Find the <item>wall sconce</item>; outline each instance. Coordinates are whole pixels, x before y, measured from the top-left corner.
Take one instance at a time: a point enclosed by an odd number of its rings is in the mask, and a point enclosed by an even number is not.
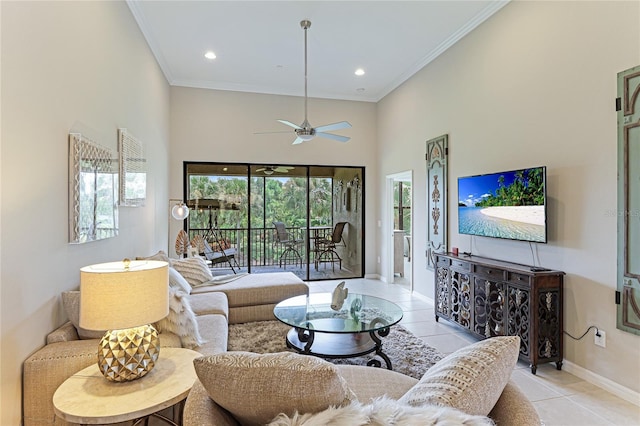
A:
[[[121,262],[113,262],[87,266],[80,269],[81,281],[79,322],[81,327],[91,330],[107,330],[98,347],[98,367],[107,380],[117,382],[131,381],[142,377],[152,370],[160,353],[160,341],[157,330],[150,324],[165,318],[169,313],[168,286],[168,263],[160,261],[131,261],[127,259]]]

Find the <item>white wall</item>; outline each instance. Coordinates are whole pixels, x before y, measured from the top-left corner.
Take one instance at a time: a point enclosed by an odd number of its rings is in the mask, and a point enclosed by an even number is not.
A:
[[[593,333],[579,343],[565,337],[565,357],[569,362],[636,392],[640,391],[640,337],[615,330],[616,308],[614,301],[616,282],[616,218],[605,213],[616,209],[617,148],[615,100],[617,72],[640,64],[640,2],[512,2],[404,84],[378,103],[378,128],[380,168],[378,185],[382,187],[385,175],[411,168],[415,171],[414,180],[414,284],[417,292],[433,298],[433,273],[425,269],[426,225],[426,202],[425,141],[443,134],[449,134],[449,227],[450,245],[479,255],[530,264],[533,257],[528,243],[474,237],[471,248],[471,237],[457,234],[457,176],[543,165],[547,165],[550,233],[550,243],[533,246],[543,266],[565,271],[564,327],[571,334],[581,335],[589,325],[596,325],[607,332],[607,349],[594,347]],[[380,235],[381,248],[390,244],[386,236]]]
[[[125,3],[106,1],[102,2],[0,2],[2,39],[1,108],[1,248],[1,390],[0,425],[19,425],[21,420],[21,365],[27,356],[45,344],[45,335],[67,320],[60,302],[60,292],[78,287],[79,268],[92,263],[118,260],[126,256],[145,255],[163,247],[166,241],[169,131],[169,87]],[[149,168],[147,205],[143,208],[120,208],[120,235],[116,238],[79,245],[68,245],[67,180],[68,132],[80,131],[116,152],[118,127],[125,127],[145,144]]]
[[[310,142],[297,145],[291,144],[295,138],[293,130],[275,121],[280,118],[300,124],[304,118],[304,98],[176,87],[171,87],[171,117],[170,192],[171,198],[181,199],[183,195],[183,161],[192,161],[269,163],[282,164],[348,165],[365,167],[366,202],[365,211],[366,254],[365,273],[376,273],[375,255],[377,247],[374,215],[380,191],[377,187],[378,177],[376,166],[375,104],[363,102],[309,99],[308,118],[313,127],[344,120],[350,122],[353,127],[336,133],[352,137],[347,144],[328,139],[316,138]],[[171,246],[182,224],[172,220],[170,234]],[[283,131],[287,133],[263,134],[257,136],[254,132]]]

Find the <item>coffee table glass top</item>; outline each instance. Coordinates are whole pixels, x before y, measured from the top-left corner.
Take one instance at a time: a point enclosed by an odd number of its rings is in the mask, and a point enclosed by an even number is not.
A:
[[[340,308],[336,310],[332,309],[332,293],[313,293],[308,296],[299,296],[287,299],[277,304],[274,310],[274,314],[278,320],[293,327],[327,333],[350,333],[369,332],[387,328],[399,322],[403,316],[403,311],[399,306],[387,300],[372,296],[353,293],[349,293]]]

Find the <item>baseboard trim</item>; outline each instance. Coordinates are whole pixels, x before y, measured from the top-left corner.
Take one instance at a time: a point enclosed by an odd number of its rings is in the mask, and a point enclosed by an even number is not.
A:
[[[386,281],[381,275],[377,274],[365,274],[364,277],[365,279],[378,280],[386,283]]]
[[[421,300],[427,303],[431,306],[433,307],[434,306],[434,302],[433,298],[431,298],[415,291],[413,291],[412,294],[412,296],[416,297]]]
[[[640,406],[640,393],[621,385],[582,367],[567,360],[563,360],[562,369],[567,372],[576,376],[605,390],[637,406]]]

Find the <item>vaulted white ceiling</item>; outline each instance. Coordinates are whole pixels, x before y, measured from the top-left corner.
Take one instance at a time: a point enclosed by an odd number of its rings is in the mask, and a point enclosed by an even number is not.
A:
[[[308,88],[310,97],[377,102],[508,3],[504,0],[440,1],[149,1],[127,0],[130,8],[170,84],[180,86],[299,96],[304,96],[304,32],[300,26],[300,20],[309,19],[312,23],[308,33]],[[203,57],[206,51],[215,51],[216,59],[210,60]],[[357,68],[365,70],[363,77],[354,75]]]

